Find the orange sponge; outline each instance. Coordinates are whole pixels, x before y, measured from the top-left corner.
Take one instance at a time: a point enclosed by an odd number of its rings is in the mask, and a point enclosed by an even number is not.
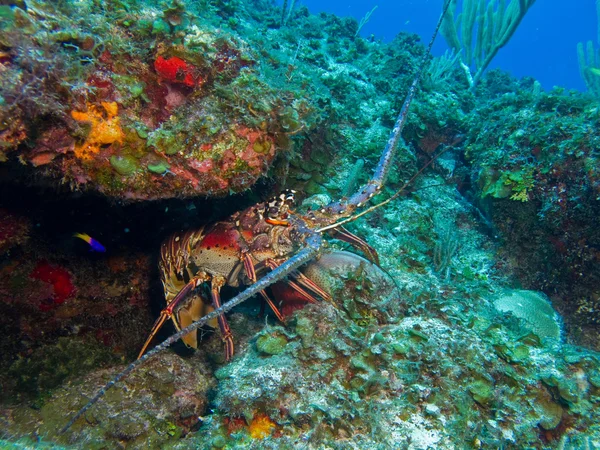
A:
[[[71,115],[77,122],[87,122],[91,124],[91,129],[85,141],[81,144],[76,145],[75,150],[75,155],[81,159],[91,159],[95,154],[99,153],[101,145],[108,145],[116,142],[121,143],[124,138],[124,134],[120,126],[120,120],[118,116],[118,107],[116,102],[101,102],[104,113],[93,105],[88,105],[88,112],[71,111]]]

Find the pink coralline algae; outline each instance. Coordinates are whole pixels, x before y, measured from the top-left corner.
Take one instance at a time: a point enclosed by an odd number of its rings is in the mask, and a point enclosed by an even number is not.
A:
[[[51,298],[40,303],[39,308],[42,311],[47,311],[63,303],[69,298],[73,296],[75,292],[75,288],[72,282],[71,275],[67,270],[59,266],[52,265],[45,261],[40,261],[29,275],[30,278],[50,284],[53,290],[53,294]]]
[[[170,82],[181,83],[190,87],[201,85],[204,82],[197,72],[197,68],[178,57],[174,56],[169,58],[165,58],[162,56],[158,56],[154,63],[154,67],[157,73],[161,78]]]

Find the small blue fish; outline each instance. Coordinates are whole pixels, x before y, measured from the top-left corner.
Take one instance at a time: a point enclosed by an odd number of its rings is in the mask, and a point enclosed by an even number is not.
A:
[[[106,252],[106,248],[99,242],[98,241],[87,234],[83,233],[75,233],[74,236],[83,240],[89,244],[91,248],[90,250],[92,251],[101,252]]]

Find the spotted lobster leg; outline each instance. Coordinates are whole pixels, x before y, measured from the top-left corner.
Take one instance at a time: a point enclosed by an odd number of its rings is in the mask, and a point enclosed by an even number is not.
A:
[[[219,314],[218,319],[219,327],[222,335],[222,339],[225,345],[225,358],[227,362],[233,357],[234,351],[234,346],[232,333],[224,314]],[[215,310],[221,308],[222,304],[221,305],[220,291],[226,282],[224,278],[220,277],[216,277],[212,279],[211,288],[211,299]]]
[[[331,297],[329,293],[325,291],[299,271],[294,271],[289,274],[294,278],[294,280],[288,279],[283,282],[306,299],[310,303],[318,303],[314,296],[318,296],[327,301],[331,301]],[[282,264],[272,259],[267,259],[265,262],[268,267],[272,270],[281,265]]]

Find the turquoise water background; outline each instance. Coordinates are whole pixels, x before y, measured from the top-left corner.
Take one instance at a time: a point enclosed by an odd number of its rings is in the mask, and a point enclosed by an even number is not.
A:
[[[531,76],[540,81],[545,89],[550,89],[554,86],[561,86],[570,89],[585,90],[585,86],[579,75],[576,51],[577,43],[597,39],[597,24],[595,0],[580,0],[569,2],[558,0],[539,0],[531,9],[506,47],[502,49],[491,64],[490,69],[499,68],[510,71],[516,77]],[[374,35],[387,41],[391,40],[397,33],[404,31],[419,34],[423,40],[427,39],[437,19],[431,11],[441,9],[442,0],[412,0],[388,1],[336,0],[324,2],[320,0],[301,0],[296,5],[304,5],[313,13],[324,11],[343,16],[352,16],[359,20],[376,5],[377,8],[361,32],[363,36]],[[443,39],[439,39],[434,48],[434,55],[441,55],[448,47]]]

